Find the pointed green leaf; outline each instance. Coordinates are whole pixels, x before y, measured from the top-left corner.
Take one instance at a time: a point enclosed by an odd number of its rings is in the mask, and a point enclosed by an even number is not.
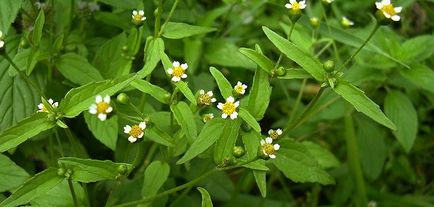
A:
[[[200,193],[201,193],[202,199],[201,207],[213,207],[213,204],[210,196],[207,190],[203,188],[199,187],[197,188]]]
[[[263,70],[269,74],[271,74],[274,68],[274,64],[275,65],[272,61],[262,54],[261,53],[251,49],[247,48],[240,48],[239,51],[244,55],[256,63],[259,67],[259,68]]]
[[[350,83],[344,80],[340,80],[337,85],[333,90],[354,106],[356,110],[363,113],[372,119],[381,124],[393,130],[396,130],[396,127],[394,123],[386,117],[377,104],[368,98],[363,91],[358,88]]]
[[[106,146],[114,151],[116,148],[116,146],[118,138],[118,119],[117,115],[112,116],[107,119],[108,120],[103,121],[99,120],[97,116],[89,113],[90,112],[85,112],[84,115],[85,121],[89,129],[95,137],[97,139]]]
[[[216,80],[217,84],[222,96],[226,99],[227,97],[232,96],[232,93],[233,89],[230,83],[219,70],[213,67],[210,67],[210,71],[215,80]]]
[[[171,106],[170,108],[175,117],[176,120],[181,127],[182,129],[185,133],[187,137],[187,138],[191,143],[196,139],[197,133],[196,121],[195,121],[193,112],[191,111],[189,106],[184,102],[181,101],[176,104],[172,105]]]
[[[170,97],[171,94],[162,88],[152,84],[144,80],[138,79],[131,82],[131,86],[132,86],[144,93],[150,95],[162,103],[168,104]]]
[[[26,171],[16,164],[6,156],[2,154],[0,154],[0,192],[3,192],[18,187],[24,183],[30,176],[29,175]]]
[[[45,10],[41,9],[35,21],[34,27],[32,35],[32,41],[34,45],[39,45],[40,42],[42,37],[43,29],[45,22],[45,16],[44,11]]]
[[[257,132],[260,132],[261,130],[259,123],[255,120],[255,118],[248,112],[249,111],[243,108],[240,108],[239,111],[239,116],[249,125]]]
[[[419,87],[431,92],[434,93],[434,87],[432,87],[434,84],[434,70],[425,65],[421,64],[415,64],[413,65],[412,65],[410,70],[400,70],[401,75],[408,80]]]
[[[296,68],[289,68],[291,69],[286,69],[285,75],[281,76],[277,76],[278,79],[309,79],[313,77],[309,74],[309,73],[302,69]]]
[[[272,88],[270,85],[269,78],[267,73],[261,70],[256,69],[256,71],[253,79],[253,83],[248,96],[248,105],[247,109],[253,117],[257,120],[262,120],[267,109],[270,101],[271,91],[272,93]]]
[[[21,5],[23,1],[21,0],[3,0],[1,1],[0,12],[0,31],[4,32],[3,33],[3,34],[7,34],[11,25],[15,20],[21,7]]]
[[[149,139],[155,142],[169,147],[173,147],[174,145],[174,141],[169,134],[162,130],[158,127],[154,125],[155,126],[148,126],[145,130],[145,136]]]
[[[137,73],[140,78],[143,78],[147,76],[152,73],[152,72],[160,61],[160,57],[164,52],[164,42],[161,38],[157,38],[149,37],[146,42],[145,48],[144,49],[144,53],[145,55],[144,60],[145,64],[143,68]],[[164,68],[167,69],[169,68]]]
[[[151,197],[155,195],[156,195],[160,188],[161,188],[168,178],[170,171],[170,167],[167,163],[159,161],[152,161],[146,169],[144,175],[144,182],[142,190],[142,194],[144,198]],[[147,202],[144,206],[147,206],[151,204],[151,202]]]
[[[181,91],[181,92],[193,105],[197,105],[197,101],[196,98],[193,93],[188,86],[188,84],[186,82],[180,81],[173,84]]]
[[[99,71],[90,64],[87,59],[77,54],[73,53],[68,53],[63,55],[57,60],[56,65],[57,68],[62,75],[70,81],[79,85],[83,85],[92,82],[99,81],[103,80],[103,78]]]
[[[215,163],[220,164],[226,159],[229,158],[233,157],[232,154],[233,147],[234,147],[237,140],[239,131],[241,125],[241,121],[242,120],[238,119],[233,120],[227,119],[228,120],[224,120],[224,124],[223,131],[216,143],[214,149],[214,159]]]
[[[95,56],[93,59],[92,64],[96,67],[103,77],[112,79],[118,77],[129,74],[131,68],[132,60],[128,59],[124,53],[126,53],[122,49],[127,43],[127,38],[125,33],[121,33],[105,42],[100,46],[96,52]]]
[[[191,25],[184,23],[172,22],[168,22],[165,26],[163,34],[163,37],[170,39],[181,39],[187,37],[203,34],[215,31],[217,30],[214,28],[206,27]]]
[[[302,143],[310,153],[317,161],[319,165],[323,168],[331,168],[338,167],[340,163],[339,162],[335,156],[328,150],[324,148],[319,145],[309,141],[302,142]]]

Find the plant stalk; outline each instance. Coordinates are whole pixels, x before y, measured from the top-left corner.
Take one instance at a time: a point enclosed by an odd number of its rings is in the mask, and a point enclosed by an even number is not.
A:
[[[167,17],[165,20],[165,21],[162,25],[158,34],[158,36],[161,36],[162,35],[167,24],[173,15],[175,10],[176,9],[179,2],[179,0],[175,0]]]
[[[79,207],[79,206],[76,195],[74,189],[72,181],[70,177],[68,179],[68,183],[72,198],[73,198],[74,205],[75,207]]]

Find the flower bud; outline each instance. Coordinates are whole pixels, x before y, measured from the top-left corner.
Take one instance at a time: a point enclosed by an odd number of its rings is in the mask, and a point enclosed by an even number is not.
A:
[[[323,65],[324,70],[328,72],[331,72],[335,70],[335,66],[334,61],[330,60],[326,61]]]
[[[310,23],[312,27],[317,28],[319,25],[319,19],[316,17],[311,17],[310,19]]]
[[[283,76],[286,75],[286,71],[287,73],[286,69],[282,68],[284,67],[280,67],[276,70],[276,74],[279,76]]]
[[[129,96],[125,93],[122,93],[118,94],[117,98],[117,102],[121,103],[122,104],[127,104],[129,101]]]
[[[125,174],[127,171],[128,170],[126,165],[122,164],[123,165],[119,165],[117,169],[117,172],[121,174]]]
[[[65,176],[63,175],[67,172],[66,171],[64,168],[58,168],[57,173],[58,176]]]
[[[242,157],[245,153],[245,151],[244,147],[240,146],[234,146],[232,153],[234,157],[238,158]]]

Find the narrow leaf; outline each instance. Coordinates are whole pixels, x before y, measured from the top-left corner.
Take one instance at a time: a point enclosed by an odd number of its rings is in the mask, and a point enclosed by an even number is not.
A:
[[[335,156],[328,150],[324,148],[319,145],[309,141],[304,141],[302,143],[310,153],[317,161],[319,165],[323,168],[329,168],[338,167],[340,163],[339,162]]]
[[[191,143],[196,139],[197,133],[196,121],[195,121],[193,112],[191,111],[189,107],[186,103],[181,101],[176,104],[172,105],[171,106],[170,108],[175,117],[176,120],[181,127],[182,129],[185,133],[187,137],[187,138]]]
[[[227,97],[232,96],[232,87],[230,83],[219,70],[213,67],[210,67],[210,71],[215,80],[216,80],[217,84],[222,96],[226,99]]]
[[[41,9],[35,21],[34,27],[32,35],[32,41],[34,45],[39,45],[40,42],[42,37],[43,29],[45,22],[45,16],[44,11],[45,10]]]
[[[214,28],[191,25],[185,23],[169,22],[165,25],[164,33],[163,31],[163,36],[169,39],[180,39],[191,36],[203,34],[215,31],[217,30]]]
[[[171,94],[162,88],[152,84],[144,80],[138,79],[131,82],[131,86],[132,86],[144,93],[148,94],[155,98],[157,100],[163,103],[167,104],[169,101],[170,96]]]
[[[241,107],[239,110],[239,116],[250,126],[257,132],[260,132],[261,130],[260,126],[259,124],[251,114],[245,109]]]
[[[202,199],[201,207],[213,207],[213,204],[210,196],[207,190],[203,188],[199,187],[197,188],[200,193],[201,193]]]
[[[313,77],[309,74],[309,73],[302,69],[296,68],[289,68],[291,69],[286,69],[285,75],[281,76],[277,76],[278,79],[309,79]]]
[[[240,48],[239,51],[244,55],[256,63],[259,67],[259,68],[263,70],[269,74],[271,74],[275,64],[269,59],[265,56],[259,52],[256,51],[248,48]]]
[[[250,91],[248,97],[248,104],[247,108],[251,115],[257,120],[262,120],[267,109],[270,101],[271,91],[272,93],[272,87],[270,86],[269,77],[267,73],[261,70],[256,69],[256,71],[253,79],[253,83]]]
[[[181,92],[193,105],[197,105],[197,101],[193,93],[188,86],[189,85],[185,82],[181,81],[177,82],[176,81],[175,85]]]
[[[165,45],[164,47],[164,42],[161,38],[157,38],[149,37],[146,42],[145,48],[144,49],[144,53],[145,55],[144,60],[145,64],[143,68],[137,73],[140,78],[143,78],[147,76],[152,73],[152,72],[160,61],[160,55],[165,52],[164,51]]]
[[[155,142],[169,147],[173,147],[174,145],[174,141],[169,134],[162,130],[158,127],[154,125],[155,126],[150,126],[146,128],[145,132],[145,136],[151,140]]]
[[[144,182],[142,190],[142,194],[144,198],[149,197],[156,195],[160,188],[161,188],[168,178],[170,171],[170,167],[167,163],[159,161],[153,161],[146,169],[144,175]],[[148,206],[152,203],[148,203],[144,206]]]
[[[234,147],[237,140],[239,131],[241,125],[241,121],[240,119],[236,119],[234,120],[224,120],[224,125],[222,134],[221,134],[219,139],[218,139],[214,148],[214,159],[215,163],[219,164],[223,162],[225,159],[230,158],[232,157],[232,153],[233,147]]]
[[[92,82],[104,80],[102,76],[97,69],[92,66],[87,60],[87,59],[79,55],[72,53],[68,53],[61,56],[56,63],[57,68],[62,75],[66,78],[72,82],[77,84],[82,85]]]
[[[5,192],[3,191],[11,190],[21,185],[30,177],[28,173],[26,171],[16,164],[6,156],[2,154],[0,154],[0,192]]]

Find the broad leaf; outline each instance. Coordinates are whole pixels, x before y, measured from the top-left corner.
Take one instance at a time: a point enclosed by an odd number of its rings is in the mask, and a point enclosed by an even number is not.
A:
[[[145,55],[144,60],[145,64],[143,68],[137,73],[140,78],[143,78],[151,74],[157,65],[159,63],[161,54],[164,53],[164,42],[161,38],[157,38],[149,37],[146,42],[145,48],[144,49],[144,53]],[[166,70],[169,68],[165,68]]]
[[[84,115],[85,121],[89,129],[95,137],[97,139],[106,146],[114,151],[116,149],[116,145],[118,138],[118,119],[117,115],[112,116],[107,119],[108,120],[103,121],[99,120],[97,116],[89,113],[90,112],[85,112]]]
[[[217,84],[222,96],[226,99],[227,97],[232,96],[232,93],[233,89],[230,83],[224,76],[220,71],[213,67],[210,67],[210,71],[215,80],[216,80]]]
[[[257,132],[260,132],[261,130],[259,123],[255,120],[255,119],[249,112],[249,111],[243,108],[240,108],[239,111],[239,116],[251,127]]]
[[[55,122],[47,120],[47,113],[37,113],[19,122],[14,126],[4,131],[0,136],[0,152],[3,152],[15,147],[16,147],[27,140],[46,130],[53,128],[55,126]]]
[[[111,96],[113,95],[128,85],[132,81],[137,77],[134,75],[130,75],[122,77],[112,80],[107,80],[99,82],[94,83],[90,83],[86,85],[79,87],[73,89],[68,92],[65,97],[62,101],[59,106],[59,111],[63,112],[65,117],[70,118],[75,117],[83,111],[88,109],[95,101],[95,96],[100,95],[104,96],[107,95]]]
[[[32,41],[34,45],[39,45],[40,42],[42,37],[43,29],[45,22],[45,15],[43,10],[40,10],[40,11],[35,21],[32,36]]]
[[[418,125],[417,112],[412,103],[410,99],[404,94],[398,91],[393,91],[388,93],[385,99],[385,103],[384,108],[385,112],[390,119],[396,124],[397,130],[393,132],[398,141],[403,147],[407,153],[410,152],[417,135]]]
[[[210,196],[207,190],[203,188],[199,187],[197,188],[198,190],[201,194],[202,198],[201,207],[213,207],[213,204]]]
[[[25,182],[30,176],[29,175],[26,171],[16,164],[6,156],[2,154],[0,154],[0,192],[5,192],[3,191],[11,190],[19,186]]]
[[[109,160],[103,160],[83,159],[72,157],[63,157],[58,160],[59,166],[68,169],[72,170],[72,179],[78,182],[87,183],[100,181],[105,180],[115,180],[124,175],[128,174],[132,169],[132,165],[127,163],[115,163]]]
[[[270,101],[271,91],[272,93],[272,88],[270,85],[269,78],[267,73],[261,70],[256,69],[256,71],[253,79],[253,83],[248,96],[248,104],[247,108],[251,115],[257,120],[262,120],[267,109]]]
[[[169,39],[180,39],[191,36],[203,34],[215,31],[217,30],[214,28],[191,25],[185,23],[169,22],[165,25],[163,36]]]
[[[214,162],[218,164],[222,164],[225,160],[226,159],[233,157],[232,153],[233,147],[234,147],[237,140],[239,131],[241,125],[241,121],[242,120],[238,119],[233,120],[227,119],[228,120],[224,120],[224,124],[223,131],[216,143],[214,149]]]
[[[400,70],[401,75],[408,80],[419,87],[431,92],[434,93],[434,87],[432,87],[434,84],[434,71],[433,69],[421,64],[416,64],[412,66],[410,70],[404,69]]]
[[[69,186],[68,182],[65,178],[59,185],[57,185],[47,192],[31,200],[30,205],[33,207],[46,207],[50,206],[55,207],[63,207],[74,206],[74,203]],[[85,207],[89,206],[86,197],[84,189],[78,182],[72,181],[74,190],[79,206]]]
[[[256,67],[256,64],[248,58],[239,52],[239,47],[232,42],[231,40],[227,39],[214,39],[208,43],[205,52],[205,59],[212,65],[216,65],[228,67],[235,67],[239,68],[252,69]]]
[[[155,142],[169,147],[173,147],[174,145],[174,141],[169,134],[162,130],[157,126],[153,125],[155,126],[148,126],[145,130],[145,136],[151,140]]]
[[[338,167],[340,163],[339,162],[335,156],[328,150],[324,148],[319,145],[309,141],[304,141],[302,143],[313,157],[317,160],[318,164],[323,168],[331,168]]]
[[[283,140],[279,143],[281,148],[276,152],[276,158],[271,160],[274,165],[288,178],[295,182],[317,182],[321,184],[334,184],[333,178],[324,170],[321,167],[313,156],[309,152],[303,144],[294,141],[288,140]]]
[[[257,51],[247,48],[240,48],[239,51],[244,55],[256,63],[259,67],[259,68],[263,70],[269,74],[271,74],[274,68],[275,64],[269,59],[261,53]]]
[[[193,112],[191,111],[189,107],[186,103],[181,101],[176,104],[172,105],[171,106],[170,108],[176,120],[181,127],[182,129],[185,133],[187,137],[187,138],[191,143],[196,139],[197,133],[196,121],[195,121]]]
[[[57,176],[57,169],[50,168],[36,175],[28,180],[10,196],[7,199],[0,203],[0,206],[5,207],[13,207],[22,205],[27,203],[33,199],[37,197],[46,193],[63,181],[64,177]]]
[[[384,114],[380,109],[378,105],[367,97],[364,92],[355,86],[348,82],[343,80],[340,80],[337,85],[333,89],[337,94],[341,96],[355,107],[356,110],[363,113],[372,119],[381,124],[393,130],[397,130],[395,124],[390,120]]]
[[[122,76],[127,75],[130,71],[132,60],[127,59],[124,54],[122,48],[127,42],[127,38],[124,32],[118,35],[107,41],[99,47],[92,62],[93,65],[97,68],[103,77],[108,78],[114,78]]]
[[[79,85],[83,85],[91,82],[100,81],[104,79],[97,69],[92,66],[87,60],[87,59],[81,56],[74,53],[68,53],[61,56],[56,63],[56,67],[63,76],[72,82]]]
[[[167,163],[159,161],[152,161],[146,169],[144,175],[144,182],[142,190],[142,194],[144,198],[150,197],[156,195],[160,188],[161,188],[168,178],[170,171],[170,167]],[[144,206],[147,206],[151,204],[151,202],[144,204]]]
[[[144,80],[138,79],[131,82],[131,85],[142,92],[150,95],[162,103],[166,103],[165,104],[169,103],[170,96],[171,94],[162,88],[158,86],[152,84]]]
[[[0,10],[0,31],[4,32],[3,33],[3,34],[7,34],[11,25],[15,20],[18,14],[20,8],[23,1],[21,0],[2,0]]]

